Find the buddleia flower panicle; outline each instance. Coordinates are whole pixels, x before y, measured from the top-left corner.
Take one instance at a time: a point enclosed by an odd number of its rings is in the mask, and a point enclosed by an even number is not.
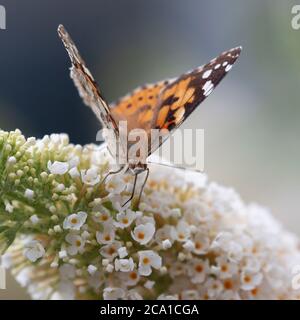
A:
[[[208,181],[204,174],[184,173],[176,169],[156,166],[150,168],[151,173],[138,209],[135,198],[125,209],[122,205],[130,195],[133,184],[133,178],[123,174],[111,177],[104,185],[100,183],[110,168],[111,159],[104,149],[93,146],[82,146],[70,144],[67,135],[61,134],[46,136],[42,139],[26,138],[17,130],[12,132],[0,131],[0,242],[2,265],[9,268],[19,283],[26,288],[33,299],[243,299],[284,299],[299,298],[299,292],[292,288],[292,268],[300,262],[299,239],[284,229],[272,216],[268,210],[255,204],[246,205],[234,190]]]

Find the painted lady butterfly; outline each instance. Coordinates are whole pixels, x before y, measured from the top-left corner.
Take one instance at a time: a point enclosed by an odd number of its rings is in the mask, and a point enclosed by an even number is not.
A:
[[[195,109],[213,90],[230,69],[240,55],[241,47],[237,47],[223,53],[205,65],[186,73],[175,79],[162,81],[138,88],[115,103],[110,105],[104,99],[92,75],[86,66],[84,61],[81,57],[77,48],[64,27],[60,24],[58,31],[71,60],[71,76],[85,104],[91,107],[104,128],[111,129],[113,136],[106,141],[108,149],[114,158],[120,157],[127,160],[117,171],[111,172],[107,175],[118,173],[122,171],[132,173],[135,177],[134,186],[132,195],[128,201],[133,199],[137,176],[143,172],[147,172],[140,194],[140,198],[149,174],[149,170],[146,162],[136,162],[129,153],[130,143],[125,146],[119,141],[119,148],[115,148],[116,142],[122,139],[118,124],[122,121],[127,121],[128,132],[137,128],[142,129],[147,133],[149,147],[146,157],[152,154],[170,135],[174,130],[180,126]],[[152,129],[165,132],[163,137],[153,138],[150,133]]]

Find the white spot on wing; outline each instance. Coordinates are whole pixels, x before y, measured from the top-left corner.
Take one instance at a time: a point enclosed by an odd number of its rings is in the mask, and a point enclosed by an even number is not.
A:
[[[205,71],[202,76],[203,79],[207,79],[211,74],[212,72],[211,68],[210,70]]]
[[[221,65],[219,64],[217,64],[214,68],[215,70],[219,69]]]
[[[230,64],[228,64],[225,69],[225,72],[228,72],[232,67],[232,65]]]
[[[212,82],[213,81],[208,80],[210,81],[208,81],[204,84],[203,88],[202,88],[204,92],[203,91],[204,96],[208,96],[213,90],[214,86]]]

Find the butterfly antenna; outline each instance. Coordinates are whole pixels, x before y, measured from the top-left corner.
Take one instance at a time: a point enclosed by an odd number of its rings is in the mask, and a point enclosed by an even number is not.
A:
[[[179,169],[185,171],[191,171],[199,173],[204,173],[204,171],[202,170],[188,168],[180,166],[176,166],[176,165],[170,163],[170,164],[158,162],[148,161],[149,164],[157,165],[171,168]]]

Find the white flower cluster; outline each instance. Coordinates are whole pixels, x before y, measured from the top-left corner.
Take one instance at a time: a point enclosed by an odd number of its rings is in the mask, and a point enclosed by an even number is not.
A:
[[[53,135],[37,141],[24,139],[20,131],[11,133],[0,132],[0,147],[1,163],[5,165],[5,171],[0,172],[2,196],[0,203],[0,219],[8,221],[0,230],[0,242],[10,240],[12,244],[2,258],[3,265],[9,266],[19,282],[26,287],[34,299],[258,299],[296,299],[300,297],[299,291],[292,289],[292,268],[300,263],[299,240],[280,225],[266,209],[253,204],[245,205],[235,191],[207,181],[204,175],[157,167],[153,167],[138,209],[134,200],[125,208],[121,206],[131,193],[133,180],[130,176],[120,174],[110,177],[103,186],[100,182],[109,168],[109,158],[104,149],[93,146],[82,147],[70,145],[65,135]],[[14,239],[8,237],[16,230]],[[15,193],[10,192],[13,184]]]

